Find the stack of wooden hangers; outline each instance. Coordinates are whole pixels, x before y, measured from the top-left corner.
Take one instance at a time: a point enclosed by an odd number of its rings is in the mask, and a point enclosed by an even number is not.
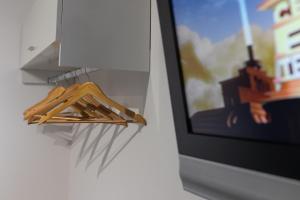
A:
[[[136,123],[146,125],[146,120],[140,115],[114,101],[106,96],[99,86],[92,82],[88,82],[81,84],[77,83],[67,88],[61,87],[57,87],[48,93],[47,97],[33,106],[27,109],[24,113],[24,119],[28,121],[28,124],[38,124],[69,123],[106,123],[126,126],[130,123]]]

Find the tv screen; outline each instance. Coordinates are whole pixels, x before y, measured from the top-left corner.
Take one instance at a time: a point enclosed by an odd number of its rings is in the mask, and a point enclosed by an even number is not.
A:
[[[245,139],[275,143],[300,144],[300,1],[294,0],[287,1],[261,0],[220,0],[216,1],[208,0],[171,0],[171,5],[176,31],[176,35],[184,94],[188,115],[189,133]]]

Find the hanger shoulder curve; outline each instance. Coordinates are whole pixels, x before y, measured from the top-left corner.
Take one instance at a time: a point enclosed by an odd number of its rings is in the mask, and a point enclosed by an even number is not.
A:
[[[71,97],[65,100],[65,102],[59,105],[52,110],[41,117],[39,124],[41,124],[45,122],[60,112],[61,112],[79,100],[87,95],[91,95],[98,98],[101,101],[113,107],[127,115],[128,117],[132,118],[135,122],[140,123],[146,125],[146,120],[140,115],[136,114],[132,111],[121,105],[106,97],[102,90],[93,83],[89,82],[88,82],[84,84],[83,84],[73,93]]]
[[[42,100],[29,108],[23,113],[24,117],[25,117],[31,114],[31,112],[34,112],[34,109],[51,101],[56,98],[60,96],[66,91],[64,87],[57,87],[55,88],[49,92],[47,97]]]

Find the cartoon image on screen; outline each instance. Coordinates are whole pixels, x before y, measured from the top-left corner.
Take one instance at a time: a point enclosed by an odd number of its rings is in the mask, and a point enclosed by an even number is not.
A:
[[[203,134],[284,143],[300,144],[300,0],[172,0],[173,10],[177,36],[185,94],[192,132],[196,134]]]

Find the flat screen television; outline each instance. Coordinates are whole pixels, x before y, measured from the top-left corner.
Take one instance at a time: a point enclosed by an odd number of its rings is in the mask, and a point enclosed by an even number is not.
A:
[[[158,5],[173,111],[180,157],[181,175],[185,189],[209,199],[268,199],[273,200],[280,199],[300,199],[300,0],[157,0]]]

